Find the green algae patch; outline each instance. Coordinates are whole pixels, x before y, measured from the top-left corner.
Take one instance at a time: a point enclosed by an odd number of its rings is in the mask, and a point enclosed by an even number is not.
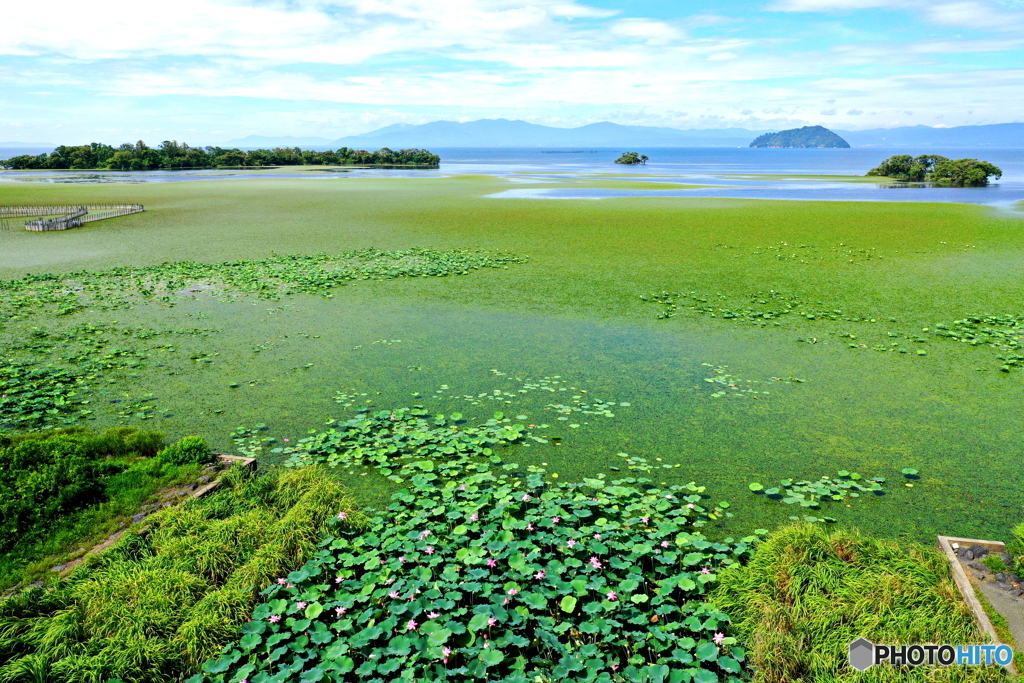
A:
[[[1021,316],[1024,220],[996,217],[985,207],[945,204],[802,202],[671,198],[500,202],[483,198],[508,182],[483,176],[458,178],[346,178],[336,183],[280,180],[93,187],[30,185],[5,186],[5,203],[139,201],[148,211],[59,234],[0,232],[0,272],[5,279],[191,261],[207,264],[354,250],[465,249],[530,256],[528,262],[456,276],[358,280],[327,293],[284,295],[278,300],[206,290],[105,311],[95,306],[61,315],[54,300],[43,315],[2,323],[2,356],[76,370],[61,357],[88,354],[90,363],[118,363],[85,383],[94,395],[77,392],[96,427],[153,425],[176,437],[205,433],[217,449],[232,448],[230,434],[240,425],[267,423],[280,438],[300,439],[310,424],[347,414],[333,398],[338,390],[376,406],[421,403],[434,414],[468,413],[465,397],[498,388],[515,394],[521,383],[494,384],[491,368],[535,378],[564,375],[602,399],[633,403],[610,420],[534,418],[531,410],[507,409],[561,428],[561,444],[521,443],[531,462],[556,462],[560,476],[592,476],[621,465],[614,454],[621,451],[679,466],[671,475],[703,481],[758,527],[786,523],[789,511],[750,495],[746,485],[792,477],[812,480],[841,468],[876,474],[927,462],[927,485],[895,489],[882,500],[864,500],[841,517],[873,534],[928,539],[953,520],[964,520],[964,534],[987,539],[1001,532],[1005,507],[1017,505],[1017,436],[1024,430],[1022,373],[998,357],[1020,352],[996,348],[1014,328],[984,322],[984,317]],[[717,397],[705,361],[772,394]],[[169,332],[146,340],[104,331],[102,348],[88,351],[84,325]],[[639,299],[663,292],[697,295],[708,302],[677,298],[678,315],[658,320],[666,305]],[[376,496],[374,476],[355,472],[349,482],[356,496]],[[65,353],[55,341],[67,333],[79,337]],[[983,320],[960,332],[952,324],[974,316]],[[961,340],[934,334],[945,323]],[[19,346],[37,344],[53,349],[42,354]],[[56,336],[36,340],[31,327]],[[786,310],[770,320],[753,314]],[[206,329],[206,336],[169,331]],[[805,379],[785,385],[772,377]],[[726,319],[719,307],[741,315]]]

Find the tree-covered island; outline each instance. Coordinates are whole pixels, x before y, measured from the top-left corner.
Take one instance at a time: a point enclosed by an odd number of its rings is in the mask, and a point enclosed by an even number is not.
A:
[[[850,148],[849,143],[835,133],[821,126],[807,126],[797,129],[791,129],[773,133],[767,133],[760,136],[750,143],[749,147],[754,148]]]
[[[647,155],[629,151],[627,151],[618,158],[613,163],[630,165],[645,164],[650,159]]]
[[[988,162],[974,159],[964,159],[952,160],[940,155],[922,155],[915,157],[908,155],[895,155],[885,160],[878,166],[867,172],[866,176],[876,176],[887,177],[902,181],[919,182],[926,181],[957,186],[986,186],[990,178],[999,179],[1002,174],[1001,169]]]
[[[26,169],[84,170],[88,169],[139,170],[297,165],[393,165],[437,167],[441,157],[423,149],[392,150],[386,147],[374,152],[343,147],[335,151],[316,151],[291,148],[258,149],[246,151],[213,146],[195,147],[175,141],[163,141],[158,148],[151,148],[141,140],[134,144],[126,143],[116,148],[102,143],[77,146],[60,146],[48,154],[16,156],[0,163],[0,167],[17,170]]]

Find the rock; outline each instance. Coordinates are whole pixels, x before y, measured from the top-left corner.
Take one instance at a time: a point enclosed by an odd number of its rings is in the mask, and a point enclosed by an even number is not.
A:
[[[968,549],[974,554],[974,559],[980,559],[985,557],[990,553],[987,549],[979,545],[975,544]]]
[[[63,564],[60,564],[50,567],[50,571],[56,572],[60,572],[66,569],[67,565]]]
[[[997,572],[995,575],[995,580],[1001,582],[1005,582],[1007,578],[1005,574],[1001,572]]]
[[[976,561],[971,561],[966,564],[971,568],[981,572],[985,572],[987,568],[985,565],[980,562]]]
[[[136,524],[142,521],[148,515],[144,511],[136,514],[131,517],[131,523]]]
[[[204,484],[210,481],[211,477],[208,475],[202,475],[198,477],[197,481]]]
[[[1021,577],[1016,574],[1012,572],[1005,572],[1006,580],[1011,582],[1018,583],[1022,583]]]
[[[975,573],[971,575],[973,576],[973,578],[980,580],[984,580],[984,574]]]
[[[1006,553],[997,554],[1003,562],[1008,566],[1012,567],[1014,566],[1014,562],[1013,558],[1010,554]]]
[[[1016,589],[1010,592],[1014,595],[1018,597],[1024,597],[1024,590],[1020,589]]]
[[[961,548],[959,552],[960,557],[966,560],[971,560],[975,559],[973,552],[968,549]]]
[[[198,488],[198,484],[197,483],[193,483],[186,486],[185,489],[189,491],[193,491]]]
[[[45,585],[43,581],[36,581],[29,584],[28,583],[28,588],[41,588]]]

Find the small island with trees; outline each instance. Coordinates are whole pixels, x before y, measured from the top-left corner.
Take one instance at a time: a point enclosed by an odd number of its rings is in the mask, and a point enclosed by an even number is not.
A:
[[[386,148],[373,152],[342,147],[336,151],[316,151],[293,148],[256,149],[252,150],[228,149],[214,146],[194,147],[175,141],[163,141],[158,148],[151,148],[141,140],[134,144],[126,143],[116,148],[100,143],[77,146],[59,146],[48,154],[16,156],[0,163],[0,167],[17,170],[40,169],[69,170],[139,170],[297,165],[320,165],[407,166],[438,167],[440,156],[423,149],[405,149],[396,151]]]
[[[750,143],[749,147],[754,148],[850,148],[849,143],[835,133],[821,126],[806,126],[801,128],[785,130],[775,133],[767,133],[760,136]]]
[[[916,157],[909,155],[895,155],[885,160],[878,166],[867,172],[866,176],[875,176],[888,177],[898,181],[917,182],[929,181],[934,183],[958,186],[987,186],[990,178],[999,179],[1002,174],[1001,169],[988,162],[975,159],[964,159],[952,160],[940,155],[923,155]]]
[[[635,152],[627,151],[618,158],[613,163],[630,165],[645,164],[650,158],[646,155]]]

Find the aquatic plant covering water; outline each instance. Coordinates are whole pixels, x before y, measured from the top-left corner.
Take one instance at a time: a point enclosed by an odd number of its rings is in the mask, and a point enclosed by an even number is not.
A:
[[[408,486],[395,494],[389,508],[357,528],[337,528],[309,563],[271,585],[238,642],[209,663],[194,681],[284,681],[497,680],[522,683],[535,680],[622,681],[738,681],[745,653],[727,633],[728,617],[703,600],[719,569],[747,559],[756,536],[710,542],[698,529],[725,514],[723,505],[708,509],[698,485],[656,487],[649,479],[628,477],[608,482],[603,475],[576,483],[552,483],[541,467],[503,464],[491,447],[516,440],[520,429],[503,425],[498,416],[478,427],[456,429],[440,416],[431,426],[418,411],[395,410],[357,419],[308,439],[289,463],[296,467],[323,459],[336,466],[367,463]],[[651,471],[644,459],[626,457],[631,470]]]
[[[527,261],[523,257],[463,249],[439,250],[422,248],[388,251],[373,248],[333,253],[277,255],[262,259],[205,263],[186,261],[139,267],[120,267],[97,271],[81,271],[63,274],[30,275],[20,279],[0,282],[0,323],[40,313],[66,315],[91,305],[107,310],[121,308],[138,301],[153,300],[169,303],[193,293],[212,288],[225,293],[243,293],[273,300],[285,295],[301,293],[328,294],[332,289],[359,280],[380,280],[404,277],[433,277],[464,274],[483,268],[503,268]]]

